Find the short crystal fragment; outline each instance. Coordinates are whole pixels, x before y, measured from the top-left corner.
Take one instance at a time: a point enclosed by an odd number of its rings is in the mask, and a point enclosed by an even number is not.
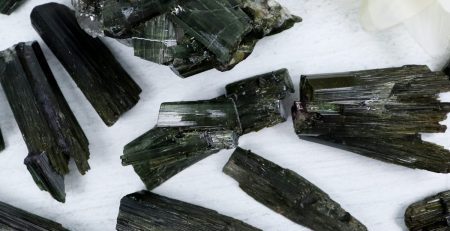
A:
[[[334,146],[376,159],[409,167],[422,169],[447,174],[450,170],[450,152],[442,147],[422,140],[420,133],[427,133],[444,132],[447,128],[439,122],[445,119],[450,109],[450,104],[438,101],[438,93],[450,91],[450,83],[447,76],[441,72],[431,72],[427,66],[403,66],[405,67],[370,70],[344,73],[302,76],[300,86],[300,102],[295,103],[292,109],[296,133],[302,138]]]
[[[0,0],[0,13],[3,14],[9,15],[10,14],[24,1],[22,0]]]
[[[366,227],[344,210],[323,191],[293,171],[281,167],[249,151],[244,150],[238,147],[225,166],[223,170],[226,174],[232,177],[239,182],[239,187],[256,200],[293,221],[314,230],[333,231],[366,231]]]
[[[31,153],[26,157],[24,162],[28,169],[34,180],[41,190],[47,191],[51,194],[53,198],[60,202],[65,202],[65,192],[64,177],[55,171],[51,165],[47,156],[45,152],[43,153]]]
[[[53,190],[60,181],[59,177],[69,172],[68,163],[70,157],[74,159],[80,173],[85,174],[89,169],[88,161],[89,157],[89,142],[64,98],[37,42],[20,43],[0,53],[0,81],[29,151],[29,158],[27,166],[38,184],[44,190],[50,189],[50,193],[60,200],[61,196],[55,196],[55,191],[61,190]],[[49,169],[41,169],[49,167],[48,160],[56,173]],[[44,163],[33,163],[33,161],[44,161]],[[35,155],[46,155],[44,157]]]
[[[406,225],[410,231],[443,231],[450,230],[450,191],[445,191],[434,196],[428,197],[420,201],[410,205],[406,210],[405,215],[405,221]]]
[[[266,127],[270,127],[285,121],[287,116],[283,109],[284,109],[282,100],[288,97],[291,93],[295,92],[292,81],[288,72],[285,68],[279,70],[249,78],[233,83],[227,85],[226,88],[227,96],[235,100],[240,120],[244,133],[248,133],[253,131],[257,131]]]
[[[36,215],[14,207],[5,203],[0,202],[0,230],[13,231],[69,231],[60,224],[42,217]]]
[[[93,38],[83,31],[78,24],[73,11],[66,6],[54,3],[48,3],[34,8],[31,14],[31,19],[33,26],[69,73],[105,123],[109,126],[113,125],[121,115],[130,109],[138,102],[141,89],[130,77],[99,38]]]
[[[275,0],[214,0],[204,1],[198,0],[184,1],[172,0],[162,1],[152,0],[130,1],[112,1],[102,0],[98,1],[78,0],[71,0],[77,12],[77,18],[83,28],[91,34],[99,35],[103,34],[107,36],[119,39],[131,39],[135,51],[135,55],[154,62],[170,66],[174,72],[184,78],[214,68],[223,71],[229,70],[250,55],[257,41],[263,37],[277,33],[290,28],[296,23],[302,21],[299,17],[292,15]]]
[[[237,230],[241,231],[260,230],[243,222],[227,216],[219,214],[216,211],[162,196],[146,191],[141,191],[126,196],[122,198],[116,228],[119,231],[146,230],[207,230],[212,231]]]

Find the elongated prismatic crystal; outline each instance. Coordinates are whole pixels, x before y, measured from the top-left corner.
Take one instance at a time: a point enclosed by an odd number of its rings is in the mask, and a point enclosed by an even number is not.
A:
[[[410,231],[444,231],[450,229],[450,225],[449,221],[450,217],[450,191],[446,191],[436,195],[428,197],[418,202],[412,204],[406,209],[405,216],[405,221],[406,225]]]

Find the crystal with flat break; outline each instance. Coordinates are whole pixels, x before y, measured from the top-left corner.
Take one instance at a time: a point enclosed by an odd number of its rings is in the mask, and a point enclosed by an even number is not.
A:
[[[302,21],[299,17],[292,15],[275,0],[213,0],[205,1],[199,0],[181,1],[175,0],[161,1],[153,0],[131,1],[122,1],[102,0],[98,1],[78,0],[72,0],[80,25],[89,33],[97,36],[103,35],[119,39],[134,47],[136,56],[161,64],[170,66],[174,72],[184,78],[213,68],[223,71],[229,70],[251,54],[258,40],[266,36],[275,34],[290,28],[296,23]]]
[[[10,14],[24,1],[22,0],[0,0],[0,13],[3,14],[9,15]]]
[[[0,230],[13,231],[17,230],[18,231],[69,231],[60,224],[42,217],[36,215],[20,209],[14,207],[5,203],[0,202]]]
[[[204,101],[165,103],[161,105],[157,126],[135,140],[126,145],[124,149],[124,155],[121,157],[123,165],[133,165],[135,171],[146,185],[147,189],[151,190],[164,182],[179,172],[212,154],[218,152],[222,149],[229,149],[234,148],[237,144],[238,132],[241,130],[236,108],[233,100],[224,98]]]
[[[450,152],[443,147],[421,139],[421,133],[429,133],[444,132],[447,127],[438,123],[445,119],[450,109],[450,104],[438,101],[438,93],[450,91],[450,82],[445,74],[441,72],[433,72],[426,66],[403,66],[405,67],[380,69],[331,74],[307,75],[301,77],[300,90],[300,102],[296,102],[292,109],[295,131],[301,138],[334,146],[376,159],[413,168],[417,168],[447,174],[450,170]]]
[[[450,191],[446,191],[436,195],[428,197],[418,202],[412,204],[406,209],[405,216],[405,221],[406,225],[410,231],[445,231],[450,229]]]
[[[291,220],[314,230],[333,231],[367,231],[366,227],[344,210],[324,192],[316,186],[293,171],[281,167],[249,151],[244,150],[238,147],[232,155],[230,159],[223,169],[224,173],[232,177],[239,182],[239,187],[256,200]]]
[[[80,89],[106,124],[106,125],[111,126],[117,121],[122,114],[129,110],[138,102],[141,89],[131,78],[116,59],[110,51],[99,38],[92,38],[79,26],[74,12],[66,6],[55,3],[48,3],[34,8],[31,14],[32,25],[72,77]]]
[[[29,151],[29,155],[25,162],[34,179],[41,189],[49,191],[58,201],[64,201],[63,196],[64,187],[59,185],[63,183],[62,176],[69,172],[68,162],[72,158],[75,162],[81,174],[85,174],[90,168],[88,163],[89,155],[89,142],[60,90],[40,47],[36,41],[27,43],[20,43],[7,50],[0,52],[0,81],[2,86]]]
[[[260,230],[243,222],[221,214],[213,210],[162,196],[146,191],[141,191],[126,196],[122,198],[116,228],[119,231],[146,230],[193,230],[224,231],[226,230],[253,231]]]

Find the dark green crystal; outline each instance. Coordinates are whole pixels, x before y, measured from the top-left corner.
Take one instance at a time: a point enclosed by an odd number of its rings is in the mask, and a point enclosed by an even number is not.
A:
[[[293,84],[287,69],[281,69],[279,70],[259,75],[229,84],[226,87],[226,95],[235,101],[239,115],[239,117],[242,127],[244,133],[248,133],[253,131],[257,131],[266,127],[270,127],[282,122],[286,121],[287,114],[284,110],[283,99],[286,99],[290,94],[295,92]]]
[[[38,43],[33,42],[29,43],[20,43],[0,53],[0,81],[26,144],[29,152],[26,163],[37,184],[44,190],[48,190],[57,200],[62,201],[63,187],[54,184],[63,184],[60,176],[69,173],[68,163],[69,159],[73,158],[81,174],[85,174],[89,169],[89,143],[85,135],[61,92]],[[48,160],[56,173],[49,167]]]
[[[146,230],[170,230],[223,231],[247,231],[260,230],[243,222],[221,214],[213,210],[162,196],[146,191],[141,191],[126,196],[122,198],[116,228],[119,231]]]
[[[9,15],[10,14],[24,1],[22,0],[0,0],[0,13],[3,14]]]
[[[450,229],[449,218],[450,220],[450,191],[446,191],[436,195],[428,197],[418,202],[412,204],[406,209],[405,216],[405,221],[406,225],[410,231],[446,231]]]
[[[344,210],[324,192],[316,186],[296,173],[288,169],[285,169],[249,151],[244,150],[238,147],[232,155],[230,159],[223,169],[224,173],[232,177],[239,182],[239,187],[256,200],[291,220],[314,230],[333,231],[366,231],[366,227]]]
[[[117,121],[122,114],[129,110],[138,102],[141,89],[133,80],[123,68],[110,51],[99,38],[93,38],[82,30],[75,17],[75,13],[69,8],[63,5],[54,3],[48,3],[34,8],[31,14],[32,25],[72,77],[80,89],[106,124],[106,125],[111,126]]]
[[[441,72],[431,72],[427,66],[404,66],[404,67],[331,74],[310,75],[302,76],[300,86],[300,102],[295,103],[292,110],[295,128],[296,132],[301,138],[334,146],[376,159],[409,167],[423,169],[447,174],[450,170],[450,152],[441,146],[421,140],[421,133],[427,133],[444,132],[447,127],[438,123],[445,119],[450,109],[450,104],[438,101],[438,93],[450,91],[450,83],[447,76]]]
[[[227,149],[234,148],[237,144],[238,133],[241,129],[234,102],[230,99],[223,98],[207,101],[165,103],[161,105],[157,126],[124,147],[124,155],[121,157],[123,165],[133,165],[135,171],[146,185],[149,190],[153,189],[179,172],[212,154],[218,152],[222,149]]]
[[[14,207],[5,203],[0,202],[0,230],[13,231],[69,231],[60,224],[42,217],[36,215],[20,209]]]

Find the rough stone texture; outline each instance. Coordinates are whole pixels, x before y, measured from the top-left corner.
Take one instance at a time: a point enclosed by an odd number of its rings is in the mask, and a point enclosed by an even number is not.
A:
[[[427,66],[406,66],[402,67],[332,74],[326,74],[302,76],[300,86],[300,102],[296,102],[292,108],[295,130],[301,138],[334,146],[376,159],[409,167],[422,169],[447,174],[450,170],[450,152],[441,146],[421,140],[421,133],[428,133],[445,132],[447,127],[438,123],[445,119],[450,109],[450,104],[438,101],[438,93],[450,91],[450,83],[447,76],[441,72],[431,72]]]
[[[405,223],[409,230],[414,231],[445,231],[450,229],[449,221],[450,217],[450,191],[446,191],[436,195],[428,197],[418,202],[412,204],[406,209],[405,216]]]
[[[256,200],[293,221],[314,230],[333,231],[366,231],[366,227],[344,210],[323,191],[293,171],[281,167],[249,151],[244,150],[238,147],[222,170],[227,174],[239,182],[239,187]]]
[[[288,71],[284,68],[279,70],[259,75],[229,84],[226,87],[226,95],[235,101],[239,115],[240,121],[242,125],[243,133],[248,133],[253,131],[257,131],[266,127],[270,127],[282,122],[286,121],[287,114],[284,110],[283,99],[286,99],[290,94],[295,92],[293,84]]]
[[[99,38],[93,38],[86,33],[78,24],[74,12],[64,5],[53,3],[48,3],[34,8],[31,14],[32,25],[72,77],[86,97],[103,120],[106,125],[110,126],[114,124],[122,114],[129,110],[138,102],[141,89],[131,78],[112,54]]]
[[[5,203],[0,202],[0,230],[11,231],[69,231],[60,224],[55,222],[25,211],[14,207]]]
[[[237,230],[241,231],[260,230],[243,222],[227,216],[222,215],[213,210],[190,204],[158,195],[147,191],[141,191],[122,197],[116,229],[120,231],[147,230],[187,230],[230,231]]]
[[[29,155],[25,162],[39,187],[44,190],[48,190],[57,200],[64,201],[63,196],[64,189],[62,176],[69,172],[68,162],[72,158],[75,162],[80,173],[85,174],[90,168],[88,163],[89,155],[89,143],[84,133],[62,94],[38,43],[31,42],[29,43],[20,43],[0,53],[0,81],[2,86],[29,151]]]

